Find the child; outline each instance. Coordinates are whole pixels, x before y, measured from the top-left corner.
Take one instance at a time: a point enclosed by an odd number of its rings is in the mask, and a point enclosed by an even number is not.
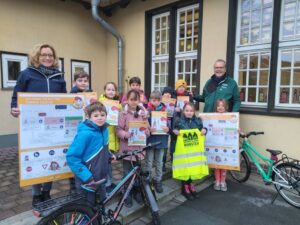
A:
[[[151,149],[147,150],[146,155],[145,171],[149,172],[151,175],[152,167],[153,162],[154,164],[155,170],[155,174],[153,178],[154,180],[154,187],[156,191],[156,192],[161,193],[163,192],[163,188],[161,180],[162,180],[162,168],[164,151],[168,148],[168,134],[163,135],[159,135],[151,134],[149,138],[147,139],[147,143],[152,143],[160,141],[161,143],[155,149]],[[150,116],[149,119],[150,124],[151,122],[151,112],[154,111],[159,111],[164,112],[166,111],[166,107],[161,101],[162,96],[160,92],[158,91],[153,91],[150,96],[149,102],[148,104],[148,108],[147,108]],[[163,131],[167,133],[169,132],[169,128],[168,126],[164,126],[163,128],[162,126]],[[152,132],[156,132],[155,128],[151,127],[150,130]]]
[[[180,79],[176,81],[175,86],[176,90],[175,91],[175,98],[177,98],[179,96],[189,96],[189,102],[192,103],[193,101],[193,99],[189,92],[185,89],[187,89],[187,85],[186,81]],[[176,139],[176,135],[171,135],[170,148],[171,161],[173,158],[173,154],[175,150]],[[173,117],[173,125],[175,120],[181,117],[181,113],[182,111],[179,107],[175,107],[175,111]]]
[[[173,88],[169,87],[165,87],[163,90],[162,95],[163,98],[176,98],[175,94],[175,90]],[[164,152],[163,161],[163,172],[166,172],[166,166],[165,166],[167,158],[167,149],[168,151],[167,147]],[[173,117],[168,117],[168,123],[169,127],[173,127]],[[169,135],[171,135],[171,138],[173,134],[171,129],[169,132]]]
[[[77,71],[79,72],[75,72],[74,76],[73,87],[70,93],[87,92],[92,92],[91,88],[90,90],[89,87],[89,75],[84,71]]]
[[[78,132],[68,150],[66,158],[67,159],[67,163],[75,176],[76,187],[77,191],[81,192],[80,184],[84,184],[91,186],[98,181],[106,178],[108,173],[108,162],[111,155],[108,149],[108,132],[107,125],[105,122],[107,116],[105,106],[97,101],[86,107],[86,112],[89,119],[87,119],[78,125]],[[94,204],[95,202],[95,193],[89,192],[88,191],[87,196],[89,203]],[[99,191],[100,195],[100,200],[104,199],[106,195],[105,186],[102,184]]]
[[[107,82],[104,87],[104,94],[99,96],[99,100],[102,104],[106,99],[115,100],[119,100],[119,97],[117,91],[117,85],[113,82]],[[119,140],[116,134],[116,127],[114,126],[108,126],[109,136],[109,150],[112,152],[117,152],[119,149]],[[113,178],[112,173],[112,167],[110,162],[109,167],[109,171],[107,179],[106,187],[108,194],[115,186],[115,184],[111,182]],[[119,106],[119,110],[121,110],[122,106],[120,104]]]
[[[124,109],[119,115],[119,120],[117,128],[117,135],[120,139],[120,152],[126,151],[141,150],[144,146],[128,146],[128,139],[133,135],[129,131],[129,121],[147,121],[147,112],[145,108],[139,104],[140,102],[140,96],[138,91],[134,90],[130,90],[127,94],[126,99],[127,97],[127,103],[124,107]],[[132,166],[136,165],[135,158],[133,157],[128,157],[123,159],[123,169],[124,177],[132,170]],[[140,204],[144,203],[142,199],[141,192],[137,188],[137,184],[135,184],[134,191],[134,197],[136,201]],[[132,191],[125,200],[125,207],[132,207]],[[145,130],[146,135],[149,136],[150,132],[148,126]],[[138,156],[143,159],[142,155]]]
[[[130,77],[129,84],[130,90],[136,90],[138,93],[139,91],[140,99],[141,104],[145,107],[147,106],[147,102],[148,102],[143,90],[141,90],[141,81],[139,77],[132,77],[131,79]],[[121,104],[124,106],[127,102],[126,101],[126,95],[123,95],[121,100]]]
[[[179,135],[179,130],[192,129],[198,129],[201,131],[201,135],[205,135],[207,131],[207,129],[203,127],[202,121],[201,119],[196,117],[195,114],[195,108],[194,104],[190,103],[187,103],[183,108],[183,113],[181,117],[176,120],[174,125],[174,129],[173,131],[175,135]],[[192,200],[194,198],[198,198],[199,196],[196,190],[196,188],[194,182],[193,184],[191,179],[190,179],[186,181],[182,181],[182,193],[188,200]]]
[[[220,191],[219,190],[226,192],[224,191],[227,191],[226,176],[227,170],[223,169],[215,169],[214,172],[215,179],[214,190]],[[215,111],[219,113],[223,113],[228,111],[228,104],[226,100],[224,99],[218,99],[215,104]]]
[[[89,75],[84,71],[79,71],[74,73],[74,78],[73,85],[74,85],[70,92],[71,93],[89,92],[92,92],[92,90],[88,89],[89,85]],[[76,192],[75,181],[74,177],[69,179],[70,183],[70,193]]]

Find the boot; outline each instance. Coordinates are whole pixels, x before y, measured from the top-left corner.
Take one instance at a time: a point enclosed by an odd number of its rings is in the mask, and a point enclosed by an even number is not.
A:
[[[182,195],[186,197],[187,200],[193,200],[193,197],[189,189],[189,185],[188,184],[184,184],[183,186]]]
[[[189,188],[191,193],[194,198],[199,198],[200,197],[198,193],[196,191],[196,187],[194,183],[190,183]]]
[[[37,204],[42,202],[43,200],[42,195],[33,195],[32,205],[33,209],[36,205]]]
[[[162,182],[160,181],[154,181],[154,187],[156,192],[159,193],[163,193],[163,189]]]
[[[143,198],[141,192],[135,192],[133,196],[134,200],[140,205],[142,205],[144,203]]]
[[[48,191],[42,191],[42,200],[45,201],[50,200],[51,199],[50,194],[50,190]]]

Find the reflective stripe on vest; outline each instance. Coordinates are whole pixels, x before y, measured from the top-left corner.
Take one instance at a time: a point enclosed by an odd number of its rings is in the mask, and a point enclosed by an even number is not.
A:
[[[207,162],[206,162],[202,161],[204,162],[199,162],[187,163],[175,165],[173,165],[173,169],[183,168],[196,166],[201,165],[207,165]]]
[[[186,158],[194,156],[206,156],[204,152],[196,152],[192,153],[186,153],[175,155],[174,154],[173,159],[177,159]]]

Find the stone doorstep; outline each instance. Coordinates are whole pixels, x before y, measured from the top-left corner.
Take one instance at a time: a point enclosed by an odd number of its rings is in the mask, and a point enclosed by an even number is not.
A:
[[[181,194],[181,185],[180,181],[175,180],[171,179],[166,179],[168,180],[163,181],[164,192],[160,194],[157,194],[158,202],[160,207],[166,205],[170,201],[174,200],[180,204],[184,202],[185,198]],[[144,205],[139,205],[133,200],[133,207],[129,208],[123,207],[120,214],[120,219],[125,225],[135,220],[140,219],[144,220],[146,225],[146,221],[150,221],[149,215],[147,210]],[[0,221],[0,225],[14,224],[15,225],[23,225],[36,224],[40,219],[34,216],[31,210],[28,211],[24,212],[4,220]],[[203,190],[209,186],[212,185],[213,181],[212,177],[209,176],[197,182],[197,191]],[[114,209],[117,203],[115,200],[108,208]],[[168,211],[165,206],[164,213]]]

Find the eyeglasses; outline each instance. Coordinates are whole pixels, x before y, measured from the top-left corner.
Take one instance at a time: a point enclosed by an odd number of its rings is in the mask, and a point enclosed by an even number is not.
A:
[[[51,58],[55,57],[51,54],[41,54],[40,57],[44,58],[48,58],[46,57]]]

